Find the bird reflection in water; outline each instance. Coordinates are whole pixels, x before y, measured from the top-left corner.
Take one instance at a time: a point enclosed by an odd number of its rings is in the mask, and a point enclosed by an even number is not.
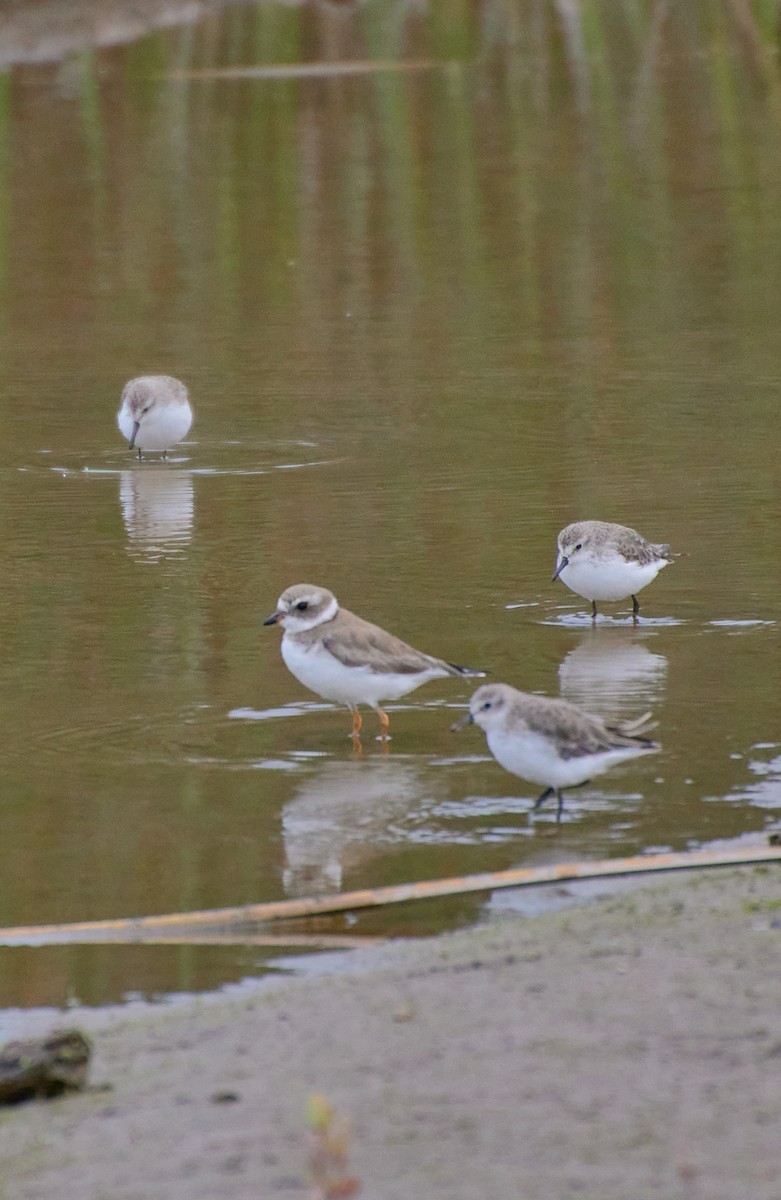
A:
[[[335,892],[342,889],[344,873],[363,865],[403,838],[403,831],[393,827],[403,822],[421,798],[420,772],[417,766],[394,759],[376,757],[362,762],[324,762],[302,782],[295,795],[282,809],[282,827],[285,857],[283,884],[287,895],[303,895]]]
[[[648,649],[645,636],[632,630],[614,629],[595,629],[587,634],[563,659],[558,670],[560,694],[564,698],[597,715],[614,718],[624,715],[635,715],[645,707],[654,708],[664,696],[668,661],[666,656]]]
[[[192,534],[194,515],[193,481],[191,472],[163,467],[147,467],[120,472],[120,504],[127,537],[127,551],[133,557],[148,563],[183,553],[188,545]]]

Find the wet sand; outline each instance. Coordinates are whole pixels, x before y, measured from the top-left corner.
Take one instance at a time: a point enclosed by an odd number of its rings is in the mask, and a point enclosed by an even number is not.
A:
[[[773,866],[657,880],[653,886],[537,918],[505,917],[477,930],[357,952],[344,974],[282,980],[247,996],[189,1003],[136,1016],[78,1011],[67,1020],[94,1033],[92,1084],[112,1087],[3,1111],[0,1121],[0,1198],[78,1197],[82,1200],[252,1200],[310,1195],[304,1134],[306,1098],[319,1090],[354,1124],[349,1169],[361,1182],[360,1196],[385,1200],[478,1200],[522,1196],[526,1200],[642,1200],[646,1197],[775,1200],[781,1195],[781,872]]]

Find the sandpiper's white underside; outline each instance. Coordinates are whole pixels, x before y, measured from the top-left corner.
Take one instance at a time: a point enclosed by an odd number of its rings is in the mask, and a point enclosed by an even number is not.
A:
[[[192,410],[189,403],[184,403],[162,405],[151,410],[143,417],[135,437],[135,447],[143,451],[159,451],[166,450],[183,439],[188,433],[192,423]],[[127,407],[123,406],[119,411],[117,419],[119,428],[124,437],[129,441],[133,435],[134,421]]]
[[[650,748],[639,746],[613,749],[566,759],[561,757],[554,741],[538,733],[518,730],[509,733],[503,730],[487,731],[487,744],[497,762],[512,774],[544,787],[565,788],[576,786],[605,771],[618,762],[651,752]]]
[[[285,633],[281,643],[282,657],[290,672],[307,688],[326,699],[345,704],[350,708],[363,703],[377,709],[381,701],[396,700],[428,681],[446,676],[447,672],[436,667],[414,674],[396,674],[374,670],[369,666],[346,666],[338,661],[321,642],[303,643]]]
[[[590,601],[617,601],[636,594],[650,583],[664,566],[668,565],[668,559],[658,559],[646,565],[624,559],[620,554],[611,557],[587,558],[581,553],[572,559],[568,565],[561,570],[559,577],[570,590]]]

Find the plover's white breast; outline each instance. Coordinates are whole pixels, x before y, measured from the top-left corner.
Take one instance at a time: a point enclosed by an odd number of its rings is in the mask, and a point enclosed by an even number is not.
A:
[[[668,564],[668,560],[661,558],[643,565],[617,554],[597,557],[581,554],[560,571],[559,578],[575,593],[591,601],[617,601],[636,594],[651,582],[662,568]]]
[[[421,672],[398,674],[372,669],[370,665],[348,666],[342,663],[319,641],[304,643],[286,633],[281,644],[282,655],[288,669],[303,685],[324,698],[352,706],[365,703],[374,708],[383,700],[396,700],[429,680],[445,676],[446,672],[435,666]]]

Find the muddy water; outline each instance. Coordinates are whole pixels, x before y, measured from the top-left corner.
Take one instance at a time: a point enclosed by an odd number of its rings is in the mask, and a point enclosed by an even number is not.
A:
[[[781,338],[781,90],[771,67],[772,14],[756,3],[748,27],[732,28],[718,5],[648,6],[631,28],[613,3],[580,5],[585,25],[560,26],[546,5],[485,3],[467,7],[230,5],[194,22],[44,64],[11,66],[0,82],[0,532],[2,925],[42,923],[202,908],[504,867],[701,845],[774,827],[781,807],[779,576]],[[534,788],[497,768],[477,731],[448,732],[470,689],[454,680],[430,685],[391,707],[393,740],[384,752],[370,717],[360,757],[348,739],[349,714],[306,694],[280,663],[277,630],[261,626],[284,586],[304,579],[329,585],[347,605],[431,652],[489,669],[494,677],[614,716],[654,710],[664,753],[617,769],[571,797],[561,826],[545,811],[530,819]],[[262,970],[269,956],[257,947],[186,947],[0,950],[0,1005],[95,1003],[215,987]],[[592,628],[583,601],[550,580],[558,528],[583,516],[623,521],[685,553],[644,593],[638,626],[616,605]],[[124,380],[144,372],[171,372],[191,386],[197,422],[168,464],[133,460],[114,425]],[[473,897],[357,922],[356,931],[429,932],[476,920],[485,901]],[[385,65],[365,74],[220,76],[224,67],[363,60]]]

